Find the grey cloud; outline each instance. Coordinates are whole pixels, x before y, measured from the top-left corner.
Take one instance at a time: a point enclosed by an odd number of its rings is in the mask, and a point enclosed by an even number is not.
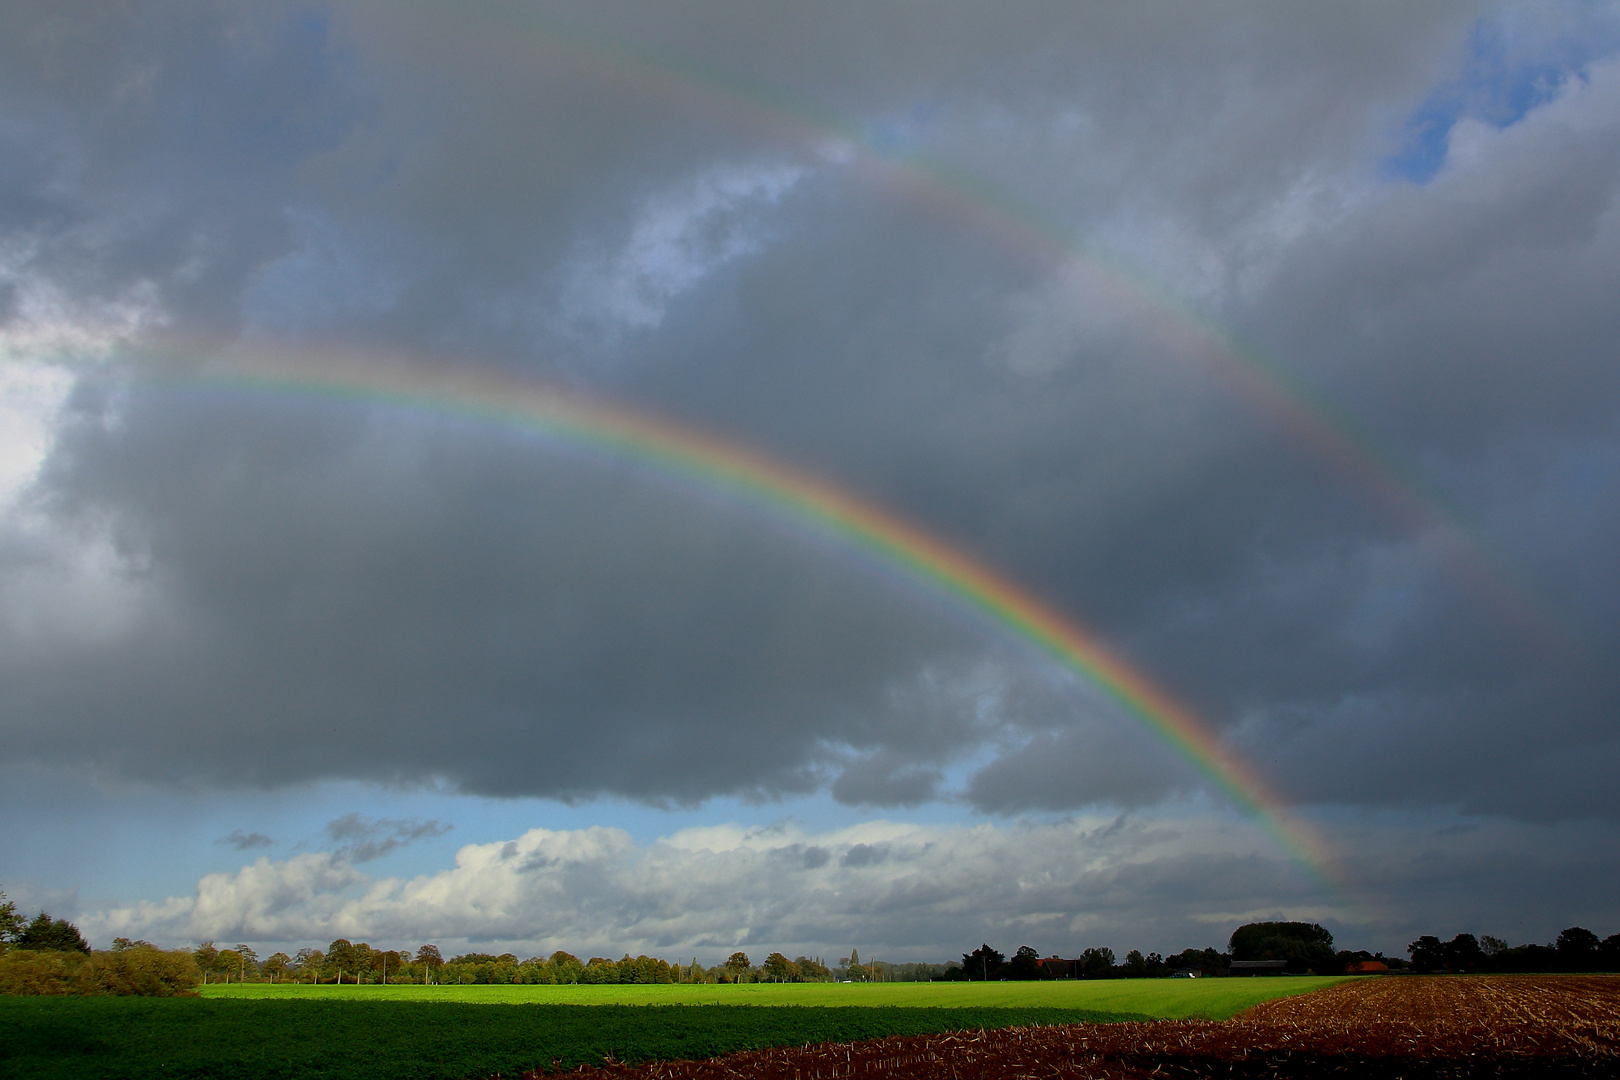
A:
[[[334,853],[335,857],[348,864],[359,864],[377,859],[419,839],[437,837],[451,830],[453,826],[441,823],[436,819],[424,821],[415,819],[367,819],[357,812],[352,812],[328,823],[324,831],[329,839],[339,844]]]
[[[1613,60],[1593,59],[1551,101],[1504,129],[1463,116],[1448,167],[1422,185],[1383,175],[1410,115],[1460,71],[1497,8],[1189,4],[1101,9],[866,6],[836,12],[604,5],[573,11],[157,5],[132,22],[106,7],[10,6],[0,66],[0,138],[20,166],[0,182],[5,277],[82,313],[142,298],[178,332],[249,333],[275,348],[457,356],[631,402],[761,448],[893,508],[1023,583],[1188,705],[1288,798],[1311,804],[1455,807],[1540,821],[1616,815],[1613,715],[1620,473],[1613,355],[1620,163]],[[991,813],[1153,804],[1203,783],[1116,705],[928,589],[913,591],[837,546],[621,461],[447,416],[202,387],[132,388],[98,376],[71,399],[38,483],[0,532],[3,735],[18,760],[87,765],[166,785],[273,786],[325,779],[448,783],[468,792],[584,800],[610,793],[664,805],[826,790],[846,804],[900,806],[955,796]],[[581,28],[768,91],[783,113],[585,61],[570,34]],[[1026,219],[951,197],[929,177],[954,174],[1031,208]],[[1228,356],[1188,327],[1207,316],[1237,333]],[[1319,418],[1341,417],[1361,451],[1324,445]],[[870,135],[865,157],[840,156],[849,131]],[[818,109],[849,123],[805,128]]]
[[[1021,748],[1004,754],[972,776],[965,795],[978,808],[1005,813],[1042,809],[1060,809],[1074,806],[1077,802],[1106,803],[1131,807],[1155,802],[1199,787],[1200,780],[1185,763],[1167,756],[1162,745],[1137,733],[1106,728],[1037,735]]]
[[[217,842],[231,846],[237,850],[242,851],[272,846],[274,842],[272,838],[259,832],[245,833],[238,828],[228,835],[220,838]]]
[[[885,844],[852,844],[839,859],[840,867],[859,868],[879,865],[887,861],[891,853],[889,845]]]
[[[840,802],[853,805],[898,806],[916,805],[934,799],[939,793],[943,778],[942,770],[915,765],[909,762],[868,758],[844,767],[830,786],[830,793]]]

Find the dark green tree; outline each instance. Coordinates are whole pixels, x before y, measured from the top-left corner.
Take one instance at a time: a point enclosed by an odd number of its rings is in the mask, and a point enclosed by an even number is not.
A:
[[[1560,969],[1567,971],[1590,971],[1597,967],[1600,940],[1596,934],[1584,928],[1576,926],[1567,928],[1559,933],[1555,943]]]
[[[553,970],[556,980],[560,984],[576,983],[580,981],[585,965],[575,955],[559,950],[552,954],[548,961]]]
[[[1603,939],[1599,946],[1598,959],[1599,969],[1605,971],[1620,971],[1620,932]]]
[[[1435,935],[1424,935],[1409,945],[1407,949],[1413,966],[1419,973],[1427,973],[1443,967],[1445,962],[1445,947]]]
[[[237,973],[239,982],[245,981],[246,969],[252,966],[257,973],[259,959],[255,950],[245,944],[239,944],[234,947],[237,954]]]
[[[1485,963],[1485,956],[1476,937],[1471,934],[1458,934],[1444,946],[1444,961],[1449,971],[1457,972],[1470,972],[1479,971]]]
[[[822,982],[831,981],[832,972],[818,959],[813,959],[803,956],[798,956],[792,963],[799,969],[801,978],[806,981]]]
[[[1040,963],[1038,951],[1026,945],[1018,948],[1014,956],[1003,968],[1003,977],[1008,980],[1031,981],[1052,977]]]
[[[1084,949],[1080,956],[1082,976],[1086,978],[1106,978],[1114,975],[1115,956],[1111,949],[1106,947]]]
[[[1232,933],[1229,943],[1229,950],[1233,960],[1283,960],[1288,962],[1288,971],[1302,973],[1311,968],[1322,974],[1332,970],[1336,964],[1332,934],[1319,924],[1299,922],[1267,922],[1242,925]]]
[[[47,912],[42,911],[28,923],[16,937],[16,947],[23,950],[64,952],[75,951],[87,954],[91,951],[88,943],[84,940],[77,927],[63,919],[52,919]]]
[[[1005,956],[984,943],[981,947],[968,954],[963,954],[963,970],[965,978],[971,981],[989,981],[1001,977],[1001,970],[1005,961]]]
[[[356,946],[347,939],[337,939],[331,943],[325,955],[326,966],[333,970],[336,978],[341,981],[345,973],[354,973],[359,958]]]

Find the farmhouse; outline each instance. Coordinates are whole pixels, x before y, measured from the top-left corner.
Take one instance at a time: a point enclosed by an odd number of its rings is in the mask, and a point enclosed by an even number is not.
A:
[[[1064,959],[1055,955],[1038,961],[1050,977],[1056,979],[1077,979],[1081,977],[1083,968],[1082,961],[1078,959]]]
[[[1386,963],[1376,960],[1362,960],[1348,963],[1345,968],[1346,974],[1374,974],[1386,972],[1390,969]]]

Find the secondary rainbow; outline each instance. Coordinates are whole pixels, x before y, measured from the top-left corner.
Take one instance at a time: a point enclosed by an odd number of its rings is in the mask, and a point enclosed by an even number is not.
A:
[[[523,428],[641,465],[655,474],[691,481],[843,546],[876,557],[881,565],[947,598],[970,613],[1010,632],[1104,691],[1211,779],[1241,810],[1259,820],[1288,853],[1337,896],[1344,886],[1321,839],[1293,814],[1249,766],[1224,746],[1207,723],[1088,631],[1007,578],[894,513],[815,476],[723,438],[649,414],[480,367],[237,346],[217,351],[191,347],[183,355],[209,355],[207,361],[139,360],[120,370],[145,382],[175,386],[212,386],[306,396],[338,397],[422,411],[455,414],[510,428]]]
[[[1067,230],[1003,190],[914,151],[887,145],[863,126],[803,100],[629,42],[561,23],[533,7],[449,6],[426,0],[415,8],[449,26],[483,26],[490,47],[545,55],[606,85],[622,87],[653,102],[690,101],[774,133],[785,133],[835,151],[833,158],[1046,268],[1066,267],[1078,274],[1076,286],[1109,299],[1120,313],[1157,338],[1176,355],[1197,359],[1275,424],[1384,505],[1417,534],[1440,547],[1457,573],[1471,581],[1479,596],[1532,647],[1590,660],[1585,644],[1535,586],[1410,469],[1372,443],[1349,418],[1257,350],[1240,344],[1211,320],[1118,262],[1080,244]]]

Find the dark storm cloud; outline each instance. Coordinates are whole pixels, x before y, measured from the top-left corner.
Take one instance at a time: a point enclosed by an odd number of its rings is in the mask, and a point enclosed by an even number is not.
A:
[[[1290,799],[1447,807],[1536,818],[1616,813],[1614,559],[1620,528],[1614,287],[1620,239],[1620,68],[1597,56],[1522,115],[1451,115],[1443,166],[1419,183],[1388,174],[1419,106],[1463,74],[1491,8],[1189,4],[1078,11],[1063,5],[739,9],[723,5],[468,8],[155,6],[134,20],[92,4],[78,20],[53,5],[8,10],[0,140],[21,165],[0,184],[9,324],[140,306],[144,319],[312,349],[326,343],[464,356],[646,405],[817,470],[949,537],[1081,621],[1213,722]],[[1148,804],[1197,787],[1196,774],[1119,710],[936,597],[916,595],[778,524],[623,468],[514,434],[371,407],[86,380],[70,402],[38,484],[0,541],[0,577],[14,602],[0,659],[8,747],[26,760],[85,761],[167,784],[274,785],[325,777],[449,782],[471,792],[680,801],[825,789],[850,804],[904,806],[951,794],[951,768],[980,763],[959,794],[986,811]],[[1051,237],[1074,235],[1144,280],[1119,295],[1018,229],[998,204],[941,200],[913,156],[1029,204]],[[1308,396],[1291,412],[1243,390],[1242,360],[1188,347],[1181,301],[1235,328]],[[762,90],[731,93],[636,59],[640,47]],[[1342,417],[1362,449],[1345,456],[1300,435],[1316,414]],[[819,110],[866,134],[864,169]]]

